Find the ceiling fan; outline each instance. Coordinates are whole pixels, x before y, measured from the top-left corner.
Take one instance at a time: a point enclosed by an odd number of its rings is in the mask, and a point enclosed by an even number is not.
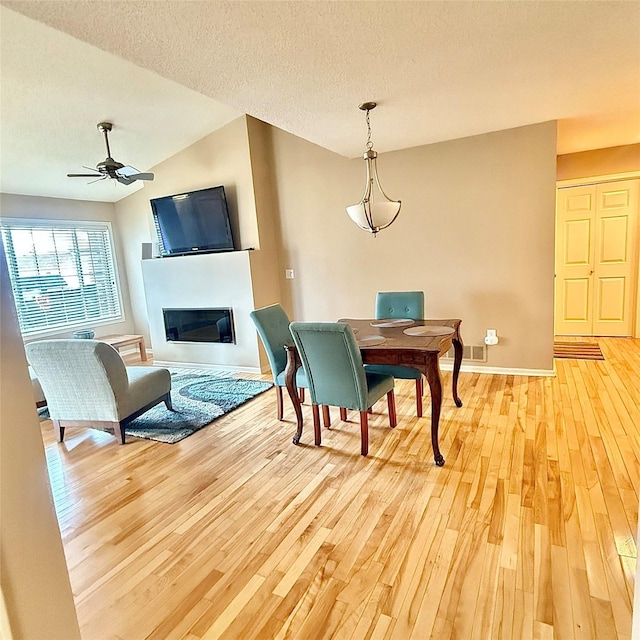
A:
[[[109,178],[114,179],[123,184],[129,185],[138,180],[151,181],[155,178],[153,173],[141,173],[133,167],[124,165],[112,159],[109,145],[108,134],[113,128],[112,123],[106,122],[102,122],[97,125],[98,130],[104,134],[105,141],[107,152],[107,157],[104,161],[97,164],[95,168],[84,166],[84,168],[94,171],[94,173],[80,174],[67,174],[68,177],[97,178],[90,183]]]

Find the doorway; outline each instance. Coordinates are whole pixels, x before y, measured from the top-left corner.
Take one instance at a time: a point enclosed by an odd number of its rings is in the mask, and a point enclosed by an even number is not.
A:
[[[638,239],[640,179],[592,183],[557,188],[556,228],[555,335],[606,336],[632,336],[634,333],[638,270]]]

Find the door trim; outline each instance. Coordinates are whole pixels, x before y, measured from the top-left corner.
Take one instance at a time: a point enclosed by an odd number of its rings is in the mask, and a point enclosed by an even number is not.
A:
[[[557,189],[575,186],[586,186],[590,185],[623,180],[631,180],[636,178],[640,178],[640,171],[633,171],[623,173],[594,176],[561,180],[556,182]]]

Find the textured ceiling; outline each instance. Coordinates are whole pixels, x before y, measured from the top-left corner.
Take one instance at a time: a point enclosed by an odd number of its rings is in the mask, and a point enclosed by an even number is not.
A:
[[[371,116],[375,149],[383,152],[551,120],[559,120],[558,153],[564,153],[640,142],[640,2],[484,2],[362,2],[70,1],[40,1],[2,0],[2,33],[2,190],[23,193],[19,175],[32,177],[32,193],[111,200],[125,196],[133,187],[97,184],[72,186],[66,177],[44,178],[64,160],[63,174],[103,160],[102,141],[94,126],[100,120],[112,118],[116,126],[111,141],[114,157],[143,171],[244,112],[350,158],[362,153],[366,132],[363,115],[356,106],[367,99],[380,103]],[[104,187],[111,192],[118,186],[117,195],[90,197],[87,190]]]

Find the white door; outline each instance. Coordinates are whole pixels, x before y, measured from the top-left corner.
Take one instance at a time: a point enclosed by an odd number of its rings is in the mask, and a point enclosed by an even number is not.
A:
[[[633,314],[635,306],[635,278],[637,270],[639,180],[638,179],[564,188],[558,190],[557,204],[556,247],[555,335],[586,335],[631,336],[633,332]]]

